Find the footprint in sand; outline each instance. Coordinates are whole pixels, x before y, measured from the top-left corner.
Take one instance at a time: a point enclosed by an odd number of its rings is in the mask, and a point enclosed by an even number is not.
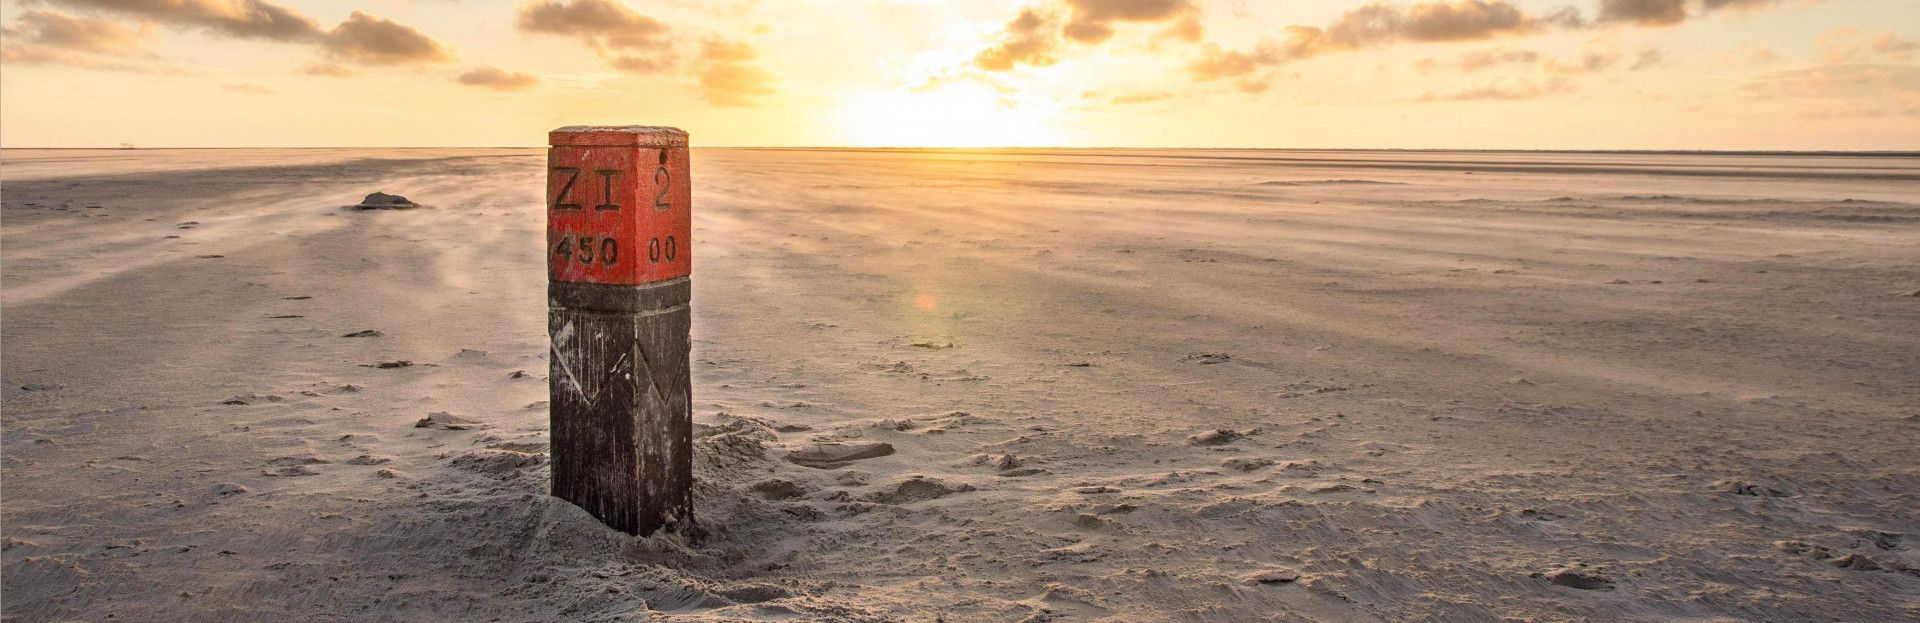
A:
[[[877,492],[868,496],[868,500],[882,504],[899,505],[931,500],[962,492],[973,491],[974,487],[964,483],[950,485],[937,479],[915,475],[899,483],[890,491]]]
[[[292,477],[317,475],[322,473],[312,467],[312,465],[326,464],[330,462],[316,457],[289,457],[276,458],[268,462],[271,467],[262,471],[262,476],[287,476]]]
[[[798,498],[803,496],[808,492],[805,488],[798,484],[786,479],[770,479],[750,485],[749,489],[763,498],[770,500],[785,500]]]

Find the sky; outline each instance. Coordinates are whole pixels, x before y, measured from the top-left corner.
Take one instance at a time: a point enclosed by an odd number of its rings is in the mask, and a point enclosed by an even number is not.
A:
[[[439,147],[544,145],[547,129],[576,124],[670,125],[686,129],[696,146],[973,146],[1563,149],[1920,150],[1920,0],[325,0],[0,0],[0,147]]]

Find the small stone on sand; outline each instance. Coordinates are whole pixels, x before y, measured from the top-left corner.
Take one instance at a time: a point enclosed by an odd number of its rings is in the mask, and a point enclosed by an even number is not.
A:
[[[360,203],[351,207],[363,210],[390,209],[409,209],[421,207],[420,205],[402,196],[387,194],[383,192],[376,192],[366,196]]]

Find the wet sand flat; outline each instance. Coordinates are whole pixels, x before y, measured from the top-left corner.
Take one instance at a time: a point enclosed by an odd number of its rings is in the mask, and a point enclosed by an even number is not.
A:
[[[1920,156],[1211,150],[695,150],[694,393],[700,539],[628,537],[547,496],[547,361],[542,150],[77,150],[0,152],[0,342],[4,347],[4,551],[0,553],[6,620],[151,620],[1484,621],[1888,621],[1920,618]],[[403,195],[428,207],[402,211],[343,211],[374,190]]]

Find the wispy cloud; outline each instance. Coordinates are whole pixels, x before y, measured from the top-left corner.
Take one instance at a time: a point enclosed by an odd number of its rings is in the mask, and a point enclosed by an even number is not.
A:
[[[1011,71],[1020,66],[1041,67],[1056,64],[1070,45],[1096,46],[1110,40],[1123,25],[1159,26],[1155,39],[1197,42],[1203,37],[1199,7],[1191,0],[1061,0],[1024,9],[997,34],[993,42],[973,56],[971,65],[978,69],[991,72]]]
[[[237,83],[224,85],[223,89],[231,92],[256,95],[267,95],[276,94],[277,92],[270,88],[262,85],[251,83]]]
[[[1423,94],[1417,101],[1424,102],[1497,101],[1527,100],[1572,91],[1572,85],[1564,79],[1553,78],[1544,80],[1523,79],[1505,83],[1496,83],[1455,91]]]
[[[335,61],[371,65],[390,65],[441,62],[451,60],[452,54],[447,47],[415,28],[360,11],[354,11],[348,19],[331,29],[323,29],[318,22],[291,7],[266,0],[35,0],[78,10],[138,19],[186,30],[195,30],[226,38],[306,44],[313,45]]]
[[[776,93],[774,76],[754,63],[758,53],[747,43],[713,38],[703,42],[695,70],[704,97],[708,102],[721,106],[737,107],[754,105],[758,99]]]
[[[139,17],[168,25],[203,29],[216,34],[236,38],[297,42],[317,39],[323,32],[318,23],[290,7],[265,0],[40,0],[52,4]]]
[[[1817,38],[1825,61],[1834,64],[1877,61],[1906,61],[1913,58],[1916,51],[1920,51],[1920,43],[1901,37],[1893,32],[1865,33],[1856,28],[1844,27],[1825,32]]]
[[[137,28],[109,20],[71,16],[57,11],[32,10],[21,13],[11,25],[0,26],[0,60],[18,65],[58,65],[90,69],[151,73],[180,73],[181,69],[161,60],[146,47],[146,41],[152,38],[151,29],[143,25]]]
[[[539,79],[532,74],[511,71],[489,66],[485,66],[468,71],[456,76],[455,81],[464,85],[480,87],[503,91],[517,91],[532,88],[539,84]]]
[[[1556,25],[1565,26],[1579,24],[1578,13],[1569,9],[1545,15],[1531,14],[1503,0],[1456,0],[1405,5],[1373,3],[1350,10],[1325,27],[1287,25],[1278,39],[1267,39],[1245,52],[1208,45],[1188,67],[1191,76],[1202,81],[1244,77],[1273,65],[1319,57],[1331,53],[1358,50],[1408,42],[1452,42],[1477,41],[1534,33]]]

